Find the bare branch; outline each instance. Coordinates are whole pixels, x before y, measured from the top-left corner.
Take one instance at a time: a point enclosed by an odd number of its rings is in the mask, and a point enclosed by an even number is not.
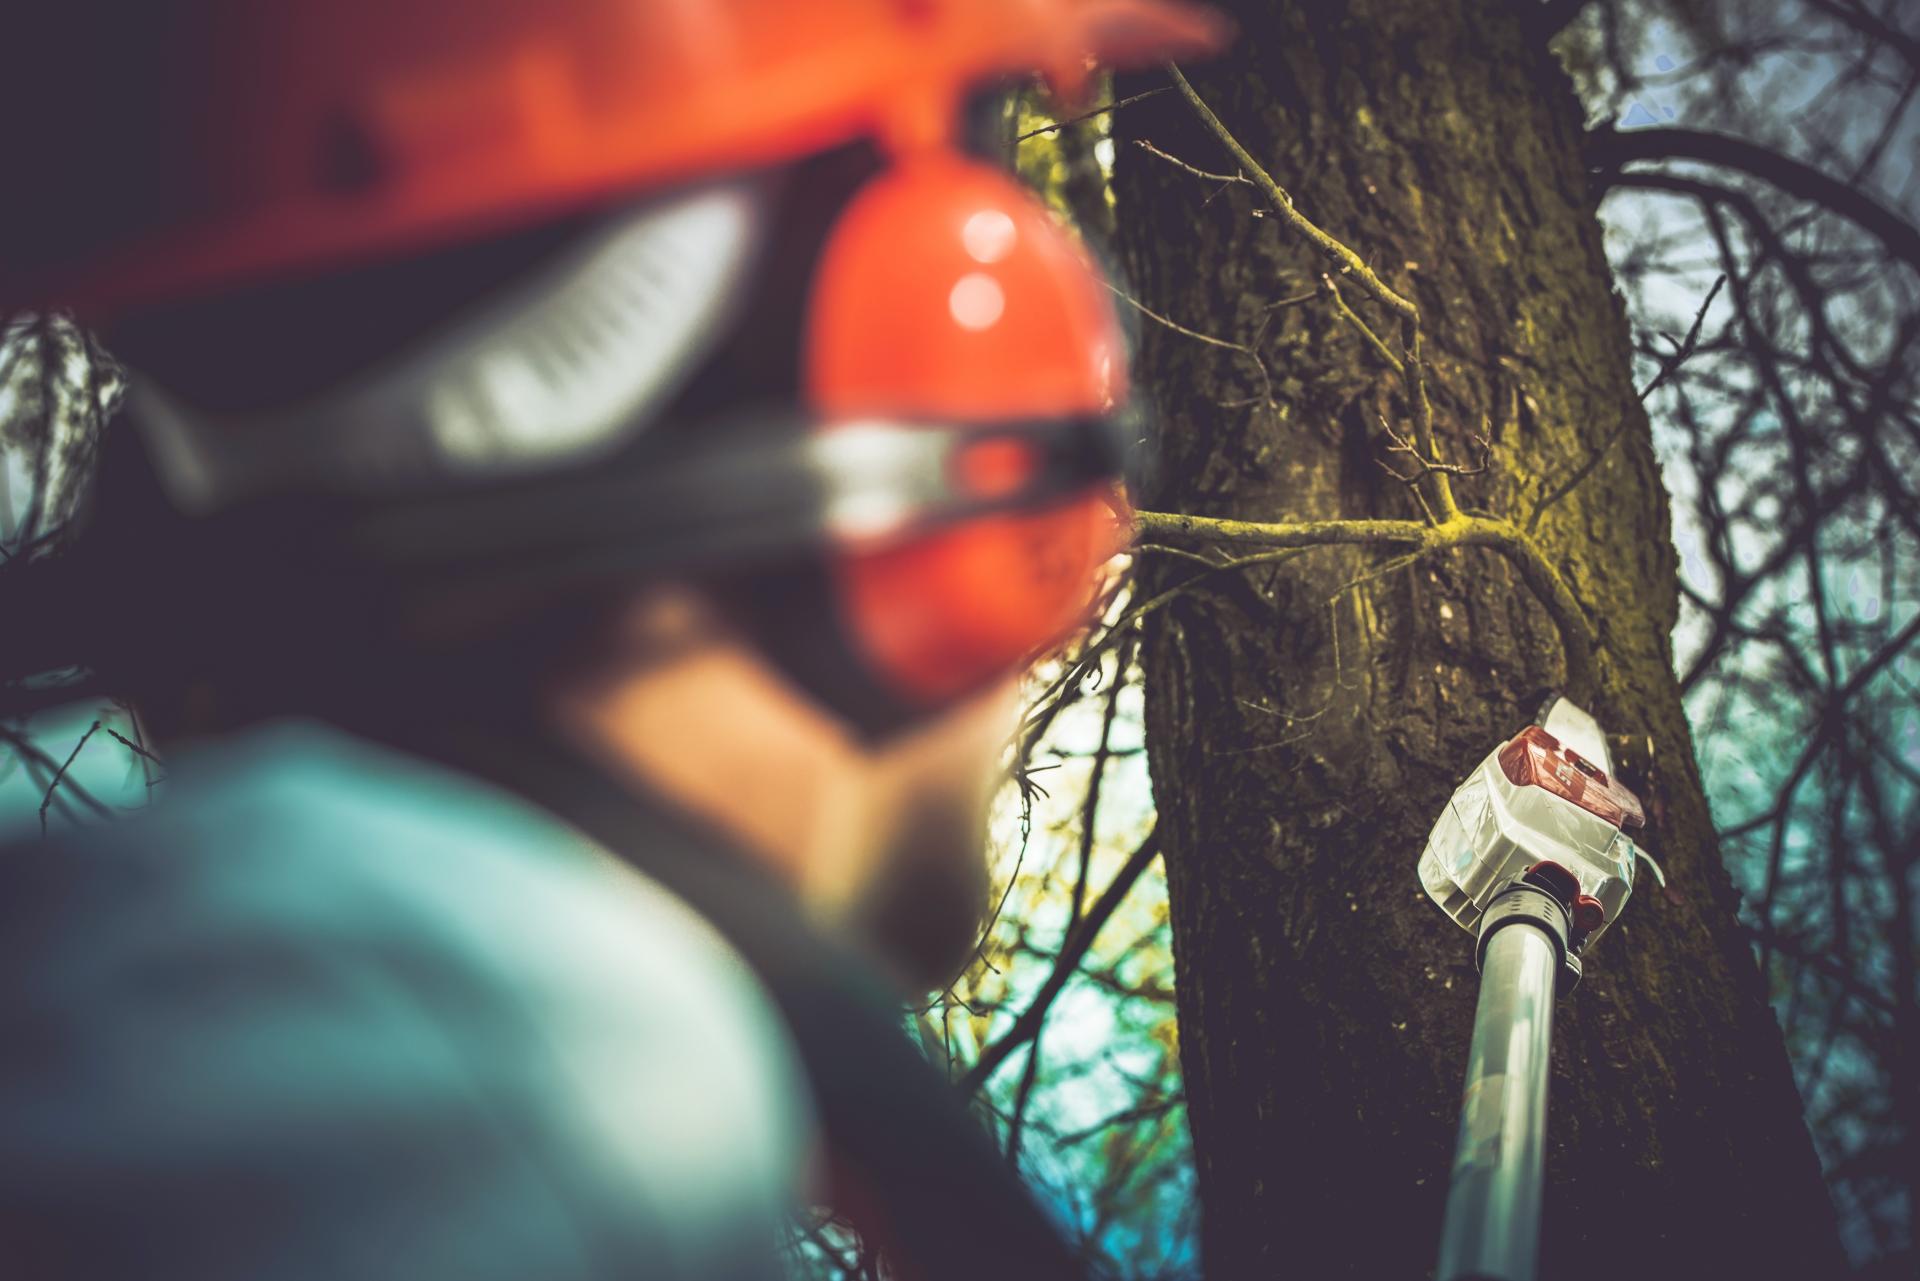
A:
[[[1160,851],[1157,829],[1144,839],[1064,942],[1050,974],[1027,1007],[1000,1039],[987,1045],[957,1084],[964,1094],[973,1094],[984,1084],[1012,1053],[1037,1035],[1051,1005],[1078,968],[1098,934]]]
[[[1596,168],[1611,172],[1638,161],[1689,160],[1735,170],[1832,211],[1878,238],[1894,257],[1920,271],[1920,228],[1860,189],[1776,150],[1732,136],[1678,127],[1598,131],[1590,137],[1587,153]]]
[[[68,756],[55,773],[43,796],[38,812],[41,833],[44,837],[47,832],[47,813],[69,769],[95,732],[101,729],[101,721],[95,720],[75,744]]]
[[[1145,99],[1167,92],[1170,86],[1159,86],[1101,106],[1066,120],[1060,121],[1019,134],[1013,140],[1016,144],[1043,135],[1050,134],[1073,125],[1085,122]]]

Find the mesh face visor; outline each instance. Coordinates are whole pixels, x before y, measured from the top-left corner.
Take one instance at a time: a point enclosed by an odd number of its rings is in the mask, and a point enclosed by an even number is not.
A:
[[[671,195],[608,215],[566,250],[487,298],[446,327],[317,396],[261,412],[213,412],[133,369],[127,401],[170,498],[181,509],[199,516],[279,492],[375,499],[430,494],[590,465],[635,445],[740,314],[768,230],[773,194],[769,181],[744,179]]]

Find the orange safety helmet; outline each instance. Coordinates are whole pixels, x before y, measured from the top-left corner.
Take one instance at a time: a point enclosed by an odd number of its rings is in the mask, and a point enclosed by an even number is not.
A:
[[[0,294],[7,303],[53,298],[95,316],[125,304],[289,270],[304,271],[526,226],[618,193],[664,188],[711,174],[767,166],[865,136],[900,154],[950,142],[965,94],[996,77],[1041,70],[1071,99],[1093,66],[1172,57],[1213,47],[1223,32],[1217,17],[1174,0],[414,0],[152,0],[140,6],[104,5],[105,16],[68,33],[100,46],[62,52],[14,46],[14,58],[79,57],[146,80],[141,111],[118,115],[98,137],[63,139],[65,110],[44,124],[57,143],[80,144],[65,163],[72,169],[135,162],[152,188],[102,220],[86,209],[86,237],[42,247]],[[151,43],[113,58],[111,47],[135,38]]]
[[[853,196],[828,238],[811,290],[802,370],[813,427],[795,473],[817,478],[874,453],[849,442],[904,436],[938,443],[933,469],[892,490],[844,478],[814,490],[839,628],[879,687],[906,706],[936,707],[1005,673],[1084,612],[1097,566],[1115,547],[1111,455],[1088,462],[1085,426],[1110,416],[1125,394],[1124,358],[1112,300],[1096,270],[1030,192],[953,145],[967,94],[996,77],[1040,69],[1071,99],[1094,64],[1163,59],[1215,48],[1225,32],[1211,12],[1166,0],[421,0],[179,0],[147,10],[156,46],[141,56],[165,107],[53,148],[74,165],[132,164],[152,187],[114,207],[43,221],[35,260],[0,277],[0,303],[62,303],[91,321],[506,234],[653,192],[687,189],[866,138],[879,144],[890,166]],[[288,423],[219,420],[133,378],[132,408],[167,458],[260,452],[250,441],[300,437],[275,480],[210,481],[218,465],[175,470],[204,510],[327,473],[327,441],[426,423],[413,456],[430,457],[447,430],[411,405],[501,382],[459,362],[500,357],[497,329],[351,414],[309,404]],[[460,494],[438,506],[416,485],[403,515],[375,515],[373,543],[478,552],[506,523]],[[644,524],[658,478],[571,508],[611,513],[605,538]],[[338,488],[378,498],[381,469],[341,464]],[[566,540],[520,525],[514,551],[531,554]],[[563,493],[564,475],[548,473],[538,483]]]

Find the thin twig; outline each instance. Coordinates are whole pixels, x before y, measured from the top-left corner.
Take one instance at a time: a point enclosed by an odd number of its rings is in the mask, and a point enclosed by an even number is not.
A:
[[[102,723],[96,719],[77,742],[66,759],[59,767],[47,787],[39,808],[39,823],[42,836],[47,835],[47,813],[68,770],[94,733],[101,729]]]
[[[1376,460],[1386,471],[1404,484],[1415,486],[1426,476],[1436,472],[1457,476],[1469,477],[1486,473],[1491,463],[1491,443],[1485,431],[1471,435],[1470,440],[1477,450],[1479,460],[1470,464],[1449,463],[1434,460],[1423,455],[1415,442],[1399,434],[1383,416],[1380,423],[1389,440],[1386,452],[1407,455],[1414,463],[1417,471],[1411,476],[1403,475],[1382,460]]]
[[[1417,320],[1419,314],[1414,304],[1388,287],[1354,251],[1324,231],[1296,209],[1292,199],[1239,142],[1199,96],[1177,65],[1168,64],[1168,72],[1176,87],[1196,113],[1230,152],[1241,168],[1266,195],[1277,215],[1336,265],[1362,283],[1373,296],[1404,317]]]
[[[1560,485],[1544,496],[1535,506],[1527,521],[1526,530],[1530,534],[1537,529],[1546,511],[1563,499],[1588,478],[1607,457],[1632,423],[1635,406],[1628,406],[1621,414],[1612,431]],[[1638,392],[1635,405],[1643,402],[1675,372],[1696,350],[1701,329],[1708,309],[1727,278],[1724,273],[1719,275],[1701,303],[1689,331],[1672,356],[1650,382]]]
[[[1031,130],[1013,138],[1016,144],[1038,136],[1052,133],[1070,126],[1093,119],[1144,99],[1153,97],[1168,91],[1171,86],[1160,86],[1099,107],[1069,119]]]
[[[1136,139],[1134,145],[1151,154],[1191,174],[1204,180],[1228,184],[1255,185],[1243,174],[1222,174],[1206,171],[1188,163],[1155,146],[1150,140]]]
[[[1388,287],[1358,254],[1315,224],[1296,208],[1292,199],[1211,110],[1176,65],[1168,64],[1168,73],[1185,99],[1267,198],[1275,213],[1345,274],[1358,281],[1377,300],[1400,316],[1403,355],[1392,359],[1402,376],[1412,420],[1414,438],[1427,458],[1437,459],[1430,399],[1427,391],[1420,314],[1415,302]],[[1435,470],[1427,473],[1438,522],[1450,521],[1461,514],[1446,472]],[[1385,351],[1384,344],[1374,337],[1374,346]]]
[[[1404,363],[1345,301],[1331,274],[1322,272],[1323,290],[1333,301],[1336,312],[1356,329],[1396,375],[1404,378],[1406,371]]]
[[[1115,286],[1108,284],[1108,288],[1118,297],[1147,317],[1172,331],[1199,342],[1242,354],[1252,361],[1261,378],[1264,403],[1271,407],[1273,403],[1271,375],[1263,358],[1253,346],[1223,339],[1191,329],[1155,311]]]
[[[1137,879],[1160,853],[1157,828],[1143,840],[1062,945],[1051,974],[1002,1038],[985,1046],[958,1084],[964,1095],[976,1092],[1015,1051],[1037,1034],[1052,1003],[1081,964],[1098,933],[1128,895]]]

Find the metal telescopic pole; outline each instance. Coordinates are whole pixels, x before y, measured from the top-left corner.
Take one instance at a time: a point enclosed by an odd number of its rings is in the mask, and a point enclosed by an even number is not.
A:
[[[1565,978],[1566,928],[1552,917],[1561,907],[1544,893],[1519,896],[1509,890],[1492,904],[1482,931],[1481,980],[1436,1281],[1534,1281],[1536,1266],[1545,1145],[1550,1042],[1555,995]]]

